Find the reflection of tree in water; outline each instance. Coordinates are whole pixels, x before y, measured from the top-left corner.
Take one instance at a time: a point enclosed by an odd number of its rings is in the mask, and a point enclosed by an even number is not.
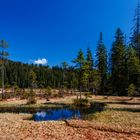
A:
[[[53,116],[54,109],[49,109],[47,110],[46,111],[47,115],[51,116],[52,114]]]

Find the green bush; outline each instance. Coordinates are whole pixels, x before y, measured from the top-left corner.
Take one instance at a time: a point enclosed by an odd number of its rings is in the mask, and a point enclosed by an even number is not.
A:
[[[80,99],[82,100],[78,99],[74,99],[73,102],[74,105],[77,106],[88,106],[89,104],[89,103],[88,99]]]
[[[128,88],[128,96],[135,96],[136,94],[136,88],[134,84],[130,84]]]

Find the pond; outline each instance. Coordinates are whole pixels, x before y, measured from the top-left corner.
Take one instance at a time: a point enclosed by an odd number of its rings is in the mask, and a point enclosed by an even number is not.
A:
[[[34,112],[33,119],[35,121],[41,121],[56,120],[72,119],[90,119],[90,115],[91,116],[97,112],[103,111],[105,106],[105,104],[103,103],[95,103],[88,108],[73,108],[69,107],[55,108],[50,108],[46,110],[38,111],[35,113]]]
[[[33,120],[36,121],[41,121],[56,120],[70,119],[77,118],[82,118],[82,116],[80,112],[80,110],[66,108],[56,109],[52,108],[54,109],[50,109],[46,111],[42,111],[38,112],[33,115]]]
[[[0,107],[0,112],[3,113],[22,113],[33,114],[33,117],[31,119],[35,121],[41,121],[56,120],[73,119],[75,118],[88,120],[92,119],[92,116],[97,112],[103,111],[105,107],[105,105],[104,103],[94,102],[95,103],[91,103],[90,107],[78,107],[71,105],[57,104],[53,104],[54,105],[52,108],[52,104],[46,104],[48,105],[40,107],[28,106],[22,105],[18,106],[14,106]]]

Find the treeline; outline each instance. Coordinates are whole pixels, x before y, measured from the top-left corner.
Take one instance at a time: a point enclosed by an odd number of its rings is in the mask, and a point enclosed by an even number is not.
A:
[[[140,6],[138,5],[134,22],[133,33],[128,44],[126,41],[126,39],[121,29],[117,28],[110,52],[107,52],[106,46],[104,45],[102,33],[100,33],[100,37],[97,46],[96,58],[93,58],[92,52],[88,45],[86,56],[82,50],[79,51],[76,58],[72,61],[74,65],[70,67],[65,61],[59,66],[50,67],[48,66],[44,66],[30,65],[17,62],[8,61],[4,63],[5,70],[4,81],[7,87],[12,87],[17,86],[20,88],[28,88],[32,87],[37,88],[44,88],[48,87],[60,89],[73,89],[81,91],[88,91],[93,92],[97,94],[107,95],[132,96],[140,96]],[[0,79],[0,85],[2,82]]]
[[[17,86],[20,88],[29,88],[33,86],[31,84],[33,80],[31,79],[35,79],[33,87],[36,88],[45,88],[49,86],[49,87],[54,88],[62,88],[64,87],[70,89],[77,89],[77,80],[76,82],[77,76],[74,67],[70,67],[70,66],[65,69],[63,65],[65,65],[66,64],[62,64],[62,66],[55,66],[51,68],[49,66],[45,66],[39,65],[39,66],[32,64],[33,65],[26,64],[19,62],[15,62],[7,60],[9,61],[5,62],[5,80],[4,78],[5,87],[12,87]],[[1,83],[1,72],[0,74],[0,85]],[[31,78],[31,76],[33,76],[36,78]]]
[[[82,90],[92,90],[97,92],[95,93],[106,95],[106,94],[122,96],[139,96],[140,94],[140,54],[139,52],[140,48],[140,44],[132,42],[128,45],[125,43],[125,39],[124,35],[121,30],[122,29],[117,29],[115,35],[115,39],[113,43],[112,42],[112,46],[109,57],[106,48],[103,42],[102,33],[100,34],[100,38],[97,45],[97,50],[95,62],[93,60],[92,54],[89,48],[87,50],[87,55],[85,58],[83,52],[80,50],[77,57],[73,62],[76,63],[77,70],[79,70],[78,74],[79,79],[78,80],[79,85]]]
[[[93,59],[92,52],[88,46],[86,55],[80,50],[77,55],[77,57],[73,60],[74,66],[70,66],[64,61],[60,66],[56,66],[52,67],[39,65],[39,66],[35,65],[31,65],[25,64],[18,62],[7,61],[5,64],[5,83],[7,87],[12,86],[17,86],[21,88],[30,88],[32,81],[31,75],[34,75],[34,88],[47,88],[48,86],[52,88],[63,89],[74,89],[84,91],[89,91],[93,92],[97,94],[108,95],[115,95],[124,96],[129,95],[140,95],[140,63],[139,54],[135,48],[131,44],[127,45],[125,43],[125,38],[121,30],[117,29],[115,36],[115,39],[112,45],[111,51],[109,56],[103,41],[102,33],[101,32],[97,47],[96,58]]]

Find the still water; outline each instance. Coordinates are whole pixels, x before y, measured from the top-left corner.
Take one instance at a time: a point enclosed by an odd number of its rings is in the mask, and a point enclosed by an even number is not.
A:
[[[46,111],[42,111],[38,112],[33,115],[33,120],[36,121],[41,121],[56,120],[71,119],[76,118],[80,118],[82,117],[80,112],[81,111],[72,109],[66,108],[62,108],[58,109],[50,109]]]

